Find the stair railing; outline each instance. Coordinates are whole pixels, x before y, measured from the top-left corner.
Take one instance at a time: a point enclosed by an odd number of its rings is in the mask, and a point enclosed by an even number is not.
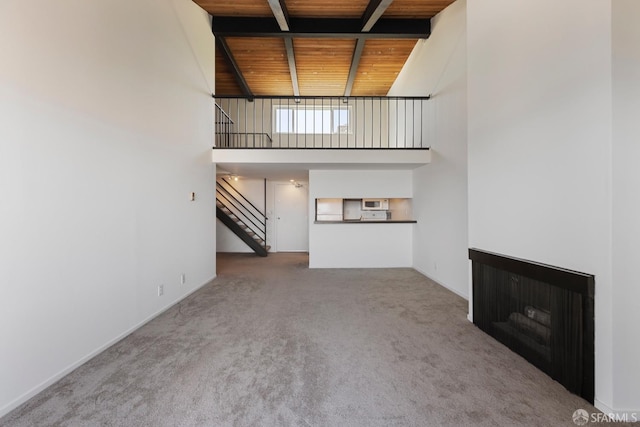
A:
[[[229,146],[233,143],[232,139],[234,122],[226,111],[217,103],[215,103],[215,119],[216,141],[221,147],[225,147]]]
[[[261,245],[267,247],[267,216],[262,212],[231,184],[222,179],[216,181],[216,186],[217,190],[216,199],[220,203],[239,219],[241,220],[246,227],[261,239]]]

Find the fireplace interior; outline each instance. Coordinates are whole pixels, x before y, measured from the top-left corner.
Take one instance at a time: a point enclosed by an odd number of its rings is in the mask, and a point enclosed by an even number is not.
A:
[[[472,262],[473,288],[473,323],[481,329],[516,352],[574,393],[593,403],[594,389],[594,276],[561,268],[471,248],[468,255]]]

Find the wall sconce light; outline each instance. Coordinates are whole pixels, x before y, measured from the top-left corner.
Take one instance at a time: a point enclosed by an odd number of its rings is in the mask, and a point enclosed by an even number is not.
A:
[[[230,181],[232,180],[234,181],[238,181],[239,177],[236,175],[230,175],[226,178]]]

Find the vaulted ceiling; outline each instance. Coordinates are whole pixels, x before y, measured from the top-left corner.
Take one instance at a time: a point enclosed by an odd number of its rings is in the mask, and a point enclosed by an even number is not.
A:
[[[216,95],[265,96],[385,96],[418,40],[430,36],[430,19],[455,0],[198,0],[192,0],[213,16],[213,31],[216,37]]]

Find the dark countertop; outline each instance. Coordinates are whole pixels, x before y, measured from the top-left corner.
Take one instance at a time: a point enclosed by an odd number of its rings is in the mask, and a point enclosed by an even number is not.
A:
[[[396,223],[394,224],[403,223],[417,223],[417,220],[343,220],[339,221],[314,221],[314,224],[361,224],[365,223],[369,224],[373,223],[375,224],[390,223]]]

